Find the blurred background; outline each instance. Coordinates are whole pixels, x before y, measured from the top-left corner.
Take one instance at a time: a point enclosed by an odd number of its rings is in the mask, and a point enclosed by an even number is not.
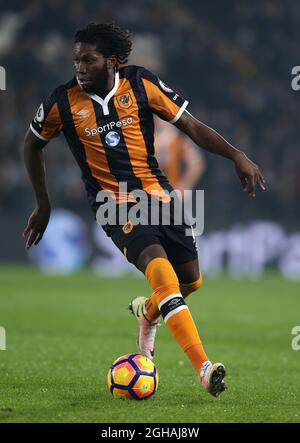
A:
[[[143,65],[157,74],[169,85],[189,101],[188,110],[245,152],[261,167],[266,179],[267,191],[251,200],[243,193],[231,162],[203,152],[197,157],[198,175],[193,171],[193,187],[205,190],[205,233],[199,239],[201,266],[206,273],[228,272],[235,275],[260,275],[268,268],[278,269],[286,278],[300,279],[300,161],[299,150],[300,138],[298,118],[299,94],[291,86],[293,65],[299,65],[300,3],[273,0],[211,2],[205,1],[149,0],[111,1],[54,0],[0,3],[0,65],[6,69],[6,90],[0,92],[1,137],[0,147],[0,261],[7,263],[33,261],[47,272],[71,272],[90,265],[97,272],[115,274],[133,271],[119,252],[96,225],[86,199],[79,171],[62,136],[52,141],[45,150],[49,191],[54,212],[49,228],[40,246],[27,256],[21,234],[35,203],[22,160],[22,144],[24,135],[41,101],[58,85],[67,81],[73,76],[72,57],[74,31],[88,23],[114,21],[133,33],[134,49],[129,63]],[[169,138],[156,136],[160,150]],[[186,161],[186,174],[191,177]]]

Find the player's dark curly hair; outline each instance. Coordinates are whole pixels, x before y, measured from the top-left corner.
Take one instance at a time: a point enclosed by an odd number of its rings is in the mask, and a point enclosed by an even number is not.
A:
[[[132,47],[131,35],[128,30],[123,30],[113,23],[101,24],[90,23],[84,28],[76,31],[75,38],[75,43],[80,42],[94,44],[96,45],[98,51],[102,53],[104,57],[116,56],[118,64],[122,64],[127,63]]]

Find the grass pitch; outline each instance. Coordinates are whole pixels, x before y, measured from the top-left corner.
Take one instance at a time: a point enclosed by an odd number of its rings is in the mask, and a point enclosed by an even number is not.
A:
[[[127,307],[131,297],[141,294],[149,295],[148,283],[142,278],[129,277],[116,279],[102,278],[88,271],[66,277],[46,276],[29,267],[1,267],[0,272],[0,325],[5,327],[7,335],[7,351],[0,351],[0,422],[164,422],[300,422],[300,351],[293,351],[291,346],[293,326],[300,325],[300,284],[285,281],[277,274],[270,274],[259,280],[234,280],[228,277],[212,279],[206,278],[203,287],[189,297],[188,302],[210,359],[224,362],[227,367],[228,375],[226,379],[229,389],[217,399],[210,396],[201,388],[194,370],[164,325],[159,328],[155,362],[159,370],[160,384],[155,396],[144,402],[114,400],[107,389],[106,380],[108,368],[118,356],[136,351],[137,325],[134,318],[128,314]]]

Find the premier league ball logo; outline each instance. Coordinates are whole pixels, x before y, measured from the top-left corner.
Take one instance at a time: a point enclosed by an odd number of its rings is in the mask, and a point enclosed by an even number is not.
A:
[[[117,132],[113,131],[111,131],[105,136],[105,140],[106,144],[112,147],[114,147],[118,145],[120,141],[120,136]]]

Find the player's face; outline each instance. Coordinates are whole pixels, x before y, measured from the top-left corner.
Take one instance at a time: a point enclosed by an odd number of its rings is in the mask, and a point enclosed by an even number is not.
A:
[[[106,58],[96,49],[96,45],[85,43],[76,43],[74,47],[74,65],[77,78],[80,85],[86,92],[90,93],[100,91],[105,91],[106,89],[110,89],[110,80],[113,75],[113,63],[111,59]]]

